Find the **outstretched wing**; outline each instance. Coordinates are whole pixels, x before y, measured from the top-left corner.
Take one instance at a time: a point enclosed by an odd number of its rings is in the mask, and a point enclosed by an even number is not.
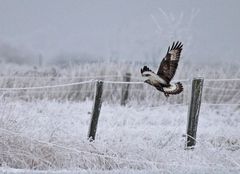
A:
[[[171,81],[175,74],[176,70],[177,69],[180,56],[182,49],[183,44],[181,42],[177,41],[176,44],[174,41],[173,43],[171,49],[169,45],[168,50],[166,55],[163,59],[159,67],[157,74],[159,76],[165,80],[169,83]]]

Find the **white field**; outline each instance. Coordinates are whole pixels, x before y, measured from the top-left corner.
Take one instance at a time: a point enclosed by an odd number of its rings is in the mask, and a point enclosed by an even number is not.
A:
[[[40,96],[25,90],[21,92],[16,92],[13,96],[11,91],[1,91],[0,114],[0,173],[127,173],[240,173],[240,110],[238,104],[238,96],[239,82],[235,80],[232,82],[206,82],[204,91],[203,104],[201,108],[197,138],[197,144],[194,150],[184,150],[188,106],[187,106],[190,87],[190,82],[186,82],[184,94],[180,97],[176,97],[166,100],[163,95],[158,93],[152,88],[147,86],[131,88],[132,92],[136,89],[126,107],[119,106],[121,88],[110,86],[105,86],[104,99],[98,126],[96,140],[90,143],[87,139],[87,135],[92,111],[92,96],[81,98],[67,100],[63,94],[66,90],[56,89],[49,91],[43,90],[37,93],[45,93]],[[19,87],[47,85],[49,81],[44,80],[35,76],[29,80],[24,79],[29,75],[24,75],[21,81],[10,69],[9,77],[1,82],[1,87]],[[78,94],[86,95],[86,90],[93,92],[93,85],[87,87],[68,90],[83,90]],[[51,85],[64,83],[68,81],[52,80]],[[84,75],[94,75],[94,74],[75,73],[71,76]],[[54,92],[62,93],[55,96],[48,97]],[[221,75],[214,74],[208,78],[214,78]],[[178,77],[186,78],[183,72]],[[100,75],[112,74],[105,72]],[[99,66],[102,71],[105,66]],[[220,77],[227,78],[227,74]],[[62,75],[65,70],[61,70]],[[143,95],[139,99],[138,95]],[[221,104],[216,106],[211,104]]]

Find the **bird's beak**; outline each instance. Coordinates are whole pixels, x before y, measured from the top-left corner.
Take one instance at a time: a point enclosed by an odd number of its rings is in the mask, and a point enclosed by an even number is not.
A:
[[[144,80],[145,83],[151,84],[149,79],[145,79],[147,80]]]

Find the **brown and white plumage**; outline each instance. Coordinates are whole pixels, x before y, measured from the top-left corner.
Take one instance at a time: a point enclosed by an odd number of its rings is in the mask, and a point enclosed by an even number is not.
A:
[[[174,84],[170,84],[170,83],[176,72],[182,49],[183,46],[181,42],[177,41],[179,42],[173,42],[172,46],[167,48],[169,49],[168,50],[166,55],[163,59],[158,69],[157,74],[156,74],[146,66],[145,66],[141,69],[141,73],[143,77],[147,78],[145,82],[155,87],[160,91],[164,93],[166,97],[168,97],[170,93],[172,95],[181,93],[183,91],[183,87],[181,83],[179,82]]]

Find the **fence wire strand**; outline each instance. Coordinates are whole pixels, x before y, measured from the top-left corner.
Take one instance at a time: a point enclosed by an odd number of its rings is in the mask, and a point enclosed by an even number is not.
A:
[[[90,80],[88,81],[78,82],[65,84],[55,85],[50,86],[49,84],[49,86],[45,86],[31,87],[27,87],[11,88],[0,88],[0,90],[4,91],[13,90],[29,90],[40,89],[53,88],[64,87],[69,86],[73,86],[82,84],[93,83],[94,81],[95,80]]]
[[[93,79],[86,81],[70,83],[54,85],[39,86],[27,87],[20,87],[6,88],[4,87],[0,88],[0,91],[4,91],[9,92],[13,91],[26,90],[46,89],[49,88],[57,88],[61,87],[74,86],[84,84],[93,83],[97,81],[101,81],[106,84],[124,84],[139,85],[146,84],[142,81],[132,81],[128,82],[124,81],[120,81],[102,80],[97,80],[96,78],[99,77],[121,77],[117,75],[104,75],[102,76],[88,76],[88,78],[94,77],[95,79]],[[233,91],[240,91],[237,89],[229,89],[219,88],[207,86],[204,85],[204,89],[222,90]],[[237,79],[204,79],[204,81],[239,81],[240,79],[236,78]],[[237,103],[228,104],[220,103],[217,104],[213,103],[204,103],[204,105],[240,105]],[[185,82],[190,82],[190,80],[188,79],[181,79],[177,80],[172,81],[174,82],[176,81]],[[137,91],[137,89],[130,89],[130,91]],[[186,86],[187,88],[191,85],[187,83]],[[207,96],[207,94],[203,94],[203,96]],[[75,77],[78,78],[82,78],[80,77]],[[110,90],[108,89],[106,88],[106,90]],[[86,76],[81,76],[84,77]],[[81,92],[80,90],[79,92]]]
[[[204,79],[204,81],[210,81],[215,82],[213,81],[217,82],[228,81],[240,81],[240,78],[234,78],[230,79]]]
[[[224,88],[220,88],[207,86],[202,87],[205,89],[221,90],[228,91],[240,91],[240,89],[235,89],[227,88],[229,89]]]

